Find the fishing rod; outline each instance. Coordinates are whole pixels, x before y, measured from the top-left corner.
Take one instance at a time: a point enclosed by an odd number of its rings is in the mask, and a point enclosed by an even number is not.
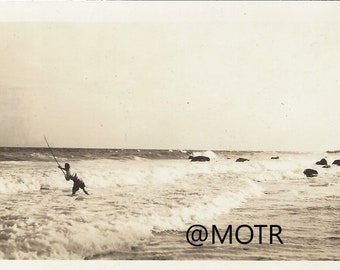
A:
[[[47,144],[48,148],[49,148],[54,159],[60,168],[61,166],[55,156],[47,140],[45,136],[44,137],[44,138]],[[62,171],[65,176],[65,173],[62,169]]]

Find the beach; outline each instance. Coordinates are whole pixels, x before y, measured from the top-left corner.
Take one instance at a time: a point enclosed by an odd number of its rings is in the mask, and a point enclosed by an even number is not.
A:
[[[72,181],[67,182],[47,148],[1,148],[0,155],[0,217],[0,259],[53,259],[168,260],[338,260],[340,240],[340,167],[333,165],[329,168],[318,167],[315,162],[325,157],[329,163],[339,158],[337,153],[257,152],[174,150],[102,149],[71,149],[63,148],[53,149],[60,164],[68,162],[84,181],[89,192],[89,197],[79,190],[76,196],[71,196]],[[258,240],[258,232],[254,230],[254,240],[244,245],[233,238],[233,243],[212,242],[210,238],[200,246],[192,246],[186,238],[187,230],[196,223],[207,227],[210,237],[213,224],[218,227],[222,236],[230,224],[235,229],[242,225],[265,225],[261,244]],[[274,238],[271,244],[268,232],[270,225],[278,225],[282,229],[280,236],[283,243]],[[189,154],[210,156],[210,162],[189,162]],[[318,169],[318,177],[308,178],[302,172],[307,168]],[[240,231],[241,242],[250,237],[246,227]],[[247,162],[235,162],[238,157],[248,158]],[[280,158],[275,160],[271,159],[272,155]]]

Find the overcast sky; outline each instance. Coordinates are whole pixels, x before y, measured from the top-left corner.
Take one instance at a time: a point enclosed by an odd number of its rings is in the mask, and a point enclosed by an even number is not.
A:
[[[263,5],[227,4],[186,6],[176,3],[161,6],[150,3],[143,6],[125,7],[119,12],[105,9],[106,16],[111,15],[110,19],[100,22],[62,19],[57,22],[0,22],[0,146],[46,146],[42,136],[47,135],[51,145],[58,147],[82,147],[238,150],[287,150],[306,151],[340,149],[340,7],[332,5],[319,7],[309,3],[284,5],[280,4],[268,6]],[[129,13],[130,9],[141,17],[137,20]]]

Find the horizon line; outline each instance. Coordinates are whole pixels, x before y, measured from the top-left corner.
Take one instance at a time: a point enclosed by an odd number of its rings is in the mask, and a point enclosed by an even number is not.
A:
[[[291,152],[306,153],[319,152],[332,153],[336,153],[340,152],[340,150],[281,150],[242,150],[214,149],[202,149],[180,148],[137,148],[115,147],[63,147],[57,146],[59,147],[51,147],[53,149],[78,149],[109,150],[149,150],[180,151],[217,151],[238,152]],[[0,146],[0,148],[38,148],[47,149],[50,147],[45,146]]]

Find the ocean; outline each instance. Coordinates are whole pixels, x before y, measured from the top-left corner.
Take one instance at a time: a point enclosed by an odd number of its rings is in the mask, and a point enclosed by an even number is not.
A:
[[[261,152],[122,149],[78,149],[56,148],[52,150],[60,164],[68,162],[86,184],[89,196],[79,190],[75,196],[71,196],[72,183],[65,180],[48,148],[0,148],[0,259],[57,260],[61,259],[116,260],[338,260],[340,256],[340,166],[332,165],[328,169],[314,163],[324,157],[330,164],[340,157],[340,153]],[[210,156],[210,162],[191,162],[188,158],[190,154]],[[302,172],[307,168],[317,169],[318,177],[308,178]],[[245,162],[234,162],[240,157],[250,159]],[[279,155],[279,160],[270,158]]]

